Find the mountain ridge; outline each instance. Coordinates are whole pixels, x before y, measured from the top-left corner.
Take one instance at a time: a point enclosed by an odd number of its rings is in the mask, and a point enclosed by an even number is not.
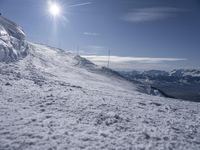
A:
[[[180,99],[192,101],[199,102],[200,97],[199,93],[200,89],[200,71],[198,70],[191,69],[191,70],[186,69],[188,70],[178,69],[180,70],[175,70],[168,72],[167,71],[153,70],[141,72],[137,71],[125,72],[120,72],[122,76],[123,76],[128,79],[144,83],[149,84],[153,87],[154,87],[162,91],[170,97],[174,97]]]

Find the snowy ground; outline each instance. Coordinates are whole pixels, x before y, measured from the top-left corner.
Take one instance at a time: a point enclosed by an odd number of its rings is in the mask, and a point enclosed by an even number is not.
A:
[[[104,73],[100,68],[75,55],[41,45],[31,44],[29,55],[22,60],[8,64],[0,63],[0,150],[42,150],[86,149],[111,149],[162,150],[166,149],[171,150],[175,149],[180,150],[196,150],[200,149],[200,103],[187,102],[147,95],[137,91],[137,86],[124,80],[117,76],[108,73]]]

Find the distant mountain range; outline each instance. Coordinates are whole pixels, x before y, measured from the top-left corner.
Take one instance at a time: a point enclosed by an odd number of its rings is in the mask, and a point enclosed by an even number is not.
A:
[[[200,70],[190,69],[192,70],[186,69],[188,70],[181,69],[177,69],[179,70],[168,71],[170,72],[159,70],[152,70],[140,72],[141,71],[132,71],[128,72],[122,71],[119,73],[129,80],[136,81],[144,83],[149,84],[153,87],[154,87],[175,98],[187,100],[192,101],[196,101],[200,102]]]

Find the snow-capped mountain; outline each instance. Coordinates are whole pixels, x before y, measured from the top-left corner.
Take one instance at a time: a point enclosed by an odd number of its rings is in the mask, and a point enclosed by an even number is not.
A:
[[[6,62],[15,61],[26,56],[28,52],[28,45],[25,40],[25,35],[23,31],[20,26],[17,25],[13,22],[9,20],[4,17],[0,16],[0,62]]]
[[[144,83],[150,84],[151,86],[156,88],[168,95],[168,96],[191,101],[200,101],[200,97],[199,92],[200,94],[200,71],[198,70],[188,70],[178,69],[180,70],[175,70],[168,72],[167,71],[153,70],[141,72],[137,71],[124,72],[120,72],[121,75],[130,80],[132,80]]]
[[[122,70],[123,75],[124,74],[128,73],[126,74],[132,76],[141,75],[146,75],[154,77],[159,76],[165,76],[180,77],[200,77],[200,70],[194,69],[176,69],[171,71],[156,70],[142,71],[138,71],[132,70],[134,71],[124,72]]]
[[[143,90],[148,86],[126,80],[116,72],[105,68],[100,67],[81,57],[67,51],[62,50],[44,45],[26,42],[22,29],[18,26],[5,18],[1,17],[1,35],[0,50],[1,58],[0,71],[0,149],[7,150],[24,149],[22,150],[56,149],[60,150],[67,149],[152,149],[175,149],[179,150],[194,149],[192,150],[200,149],[200,103],[188,102],[145,94]]]
[[[192,70],[188,69],[180,69],[178,70],[174,70],[170,72],[170,75],[173,76],[184,77],[188,76],[193,77],[200,77],[200,70],[190,69]]]

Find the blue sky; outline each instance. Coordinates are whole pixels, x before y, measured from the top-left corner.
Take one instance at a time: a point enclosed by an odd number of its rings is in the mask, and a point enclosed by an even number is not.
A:
[[[133,59],[128,59],[125,64],[130,68],[138,67],[150,69],[156,69],[191,68],[198,68],[200,64],[200,1],[198,0],[56,0],[62,6],[62,14],[63,15],[53,20],[48,11],[48,0],[0,0],[0,10],[3,15],[21,25],[24,29],[29,40],[34,42],[43,43],[68,50],[72,50],[76,51],[78,49],[81,54],[86,55],[107,55],[107,50],[110,49],[113,56],[119,56],[112,59],[125,60],[118,57],[134,57],[148,58],[152,60],[152,58],[163,58],[159,61],[150,61],[144,62]],[[115,65],[113,60],[113,67],[118,68],[117,64]],[[105,58],[101,60],[107,63]],[[176,59],[167,59],[169,58],[178,58]]]

